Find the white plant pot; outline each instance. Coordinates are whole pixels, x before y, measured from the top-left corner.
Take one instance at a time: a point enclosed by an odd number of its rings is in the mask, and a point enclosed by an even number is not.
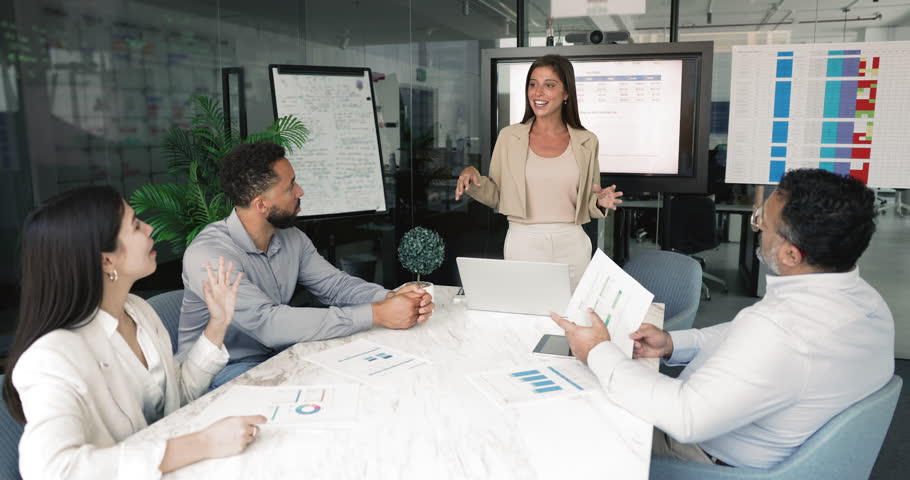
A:
[[[431,296],[431,300],[435,298],[434,291],[434,284],[430,282],[424,281],[415,281],[411,282],[408,282],[400,286],[394,290],[398,291],[403,287],[410,284],[416,284],[423,289]]]

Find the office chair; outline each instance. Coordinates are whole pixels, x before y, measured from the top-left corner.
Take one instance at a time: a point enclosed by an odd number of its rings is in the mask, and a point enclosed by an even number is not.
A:
[[[689,329],[693,326],[700,299],[700,289],[702,282],[702,269],[699,263],[689,256],[669,251],[655,251],[633,256],[622,268],[655,296],[654,301],[665,305],[665,317],[663,330],[668,331]]]
[[[148,302],[160,317],[170,337],[172,348],[172,353],[176,353],[178,341],[177,337],[179,324],[180,314],[184,291],[183,289],[164,293],[152,297],[147,300]]]
[[[704,271],[706,266],[705,260],[694,254],[716,248],[720,243],[716,218],[715,204],[711,198],[703,195],[674,195],[670,202],[670,250],[691,256],[701,264],[704,280],[710,280],[719,284],[724,292],[728,291],[726,282],[722,279]],[[706,300],[711,300],[710,291],[703,280],[702,289]]]
[[[739,468],[696,463],[665,457],[651,457],[650,479],[706,480],[761,480],[864,479],[869,477],[891,422],[901,389],[902,379],[898,376],[894,376],[885,386],[838,414],[816,432],[786,460],[769,469]]]
[[[7,409],[5,402],[0,402],[0,480],[20,480],[18,465],[18,446],[20,438],[23,432],[23,425],[21,425],[12,418]],[[2,384],[5,375],[0,375],[0,384]]]

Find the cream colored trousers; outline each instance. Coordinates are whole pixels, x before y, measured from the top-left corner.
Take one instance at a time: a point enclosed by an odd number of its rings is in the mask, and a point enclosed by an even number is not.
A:
[[[514,222],[510,222],[504,245],[504,256],[506,260],[512,260],[557,263],[569,264],[570,287],[573,293],[591,258],[592,247],[590,239],[580,225],[563,223],[545,224],[525,224]]]

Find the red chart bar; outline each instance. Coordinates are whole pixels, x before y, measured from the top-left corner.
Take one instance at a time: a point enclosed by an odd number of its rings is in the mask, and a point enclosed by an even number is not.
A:
[[[851,159],[870,159],[871,155],[871,148],[853,148],[851,154]]]
[[[871,144],[873,140],[862,140],[862,136],[863,137],[867,135],[864,133],[853,133],[852,138],[852,143],[855,144]]]
[[[869,163],[864,161],[863,165],[862,170],[850,170],[850,176],[859,180],[866,184],[868,183]]]

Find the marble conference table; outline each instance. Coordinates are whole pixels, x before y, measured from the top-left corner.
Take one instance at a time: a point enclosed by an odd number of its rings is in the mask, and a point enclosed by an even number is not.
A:
[[[486,397],[464,375],[470,373],[524,366],[548,360],[531,352],[543,333],[562,333],[549,317],[469,311],[453,287],[436,286],[437,308],[431,320],[408,330],[375,329],[344,338],[296,344],[266,362],[136,434],[143,438],[171,437],[190,433],[204,427],[193,420],[215,399],[237,385],[295,385],[353,383],[347,378],[304,360],[303,356],[362,338],[429,359],[434,363],[414,370],[413,381],[393,390],[361,385],[357,421],[350,428],[264,428],[242,455],[197,463],[163,477],[177,479],[217,478],[308,479],[497,479],[602,478],[647,479],[653,427],[611,403],[601,390],[573,398],[530,403],[519,407],[501,408]],[[663,326],[663,305],[654,303],[644,321]],[[657,359],[637,360],[657,369]]]

